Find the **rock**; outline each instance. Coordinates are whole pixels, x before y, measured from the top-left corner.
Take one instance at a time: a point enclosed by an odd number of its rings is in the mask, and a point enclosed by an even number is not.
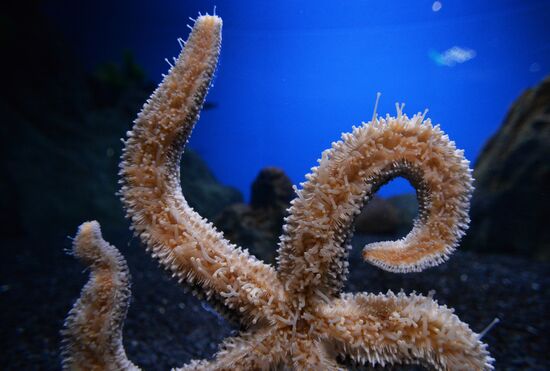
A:
[[[282,170],[272,167],[262,169],[252,184],[251,201],[250,205],[244,204],[236,204],[226,207],[216,218],[214,223],[231,242],[248,249],[256,256],[269,263],[274,263],[279,237],[282,232],[283,220],[295,194],[292,188],[292,183],[288,177]]]
[[[251,201],[251,206],[256,209],[265,208],[287,209],[295,194],[292,188],[292,182],[284,172],[283,170],[272,167],[262,169],[252,184]]]
[[[283,170],[273,167],[269,167],[261,170],[252,185],[251,200],[251,206],[258,224],[262,230],[269,231],[277,240],[282,231],[283,221],[291,202],[295,195],[291,181]]]
[[[416,194],[404,194],[400,195],[394,196],[388,198],[388,202],[392,205],[398,210],[399,218],[399,230],[401,233],[410,231],[412,229],[414,221],[418,214],[418,203],[417,199]]]
[[[355,229],[357,233],[364,234],[387,234],[404,235],[412,229],[414,221],[418,213],[418,202],[415,194],[403,194],[390,197],[386,199],[376,196],[366,205],[358,216],[355,223]]]
[[[396,233],[400,225],[401,220],[399,211],[392,203],[385,199],[375,196],[363,208],[361,212],[357,217],[355,221],[355,229],[357,233],[370,234],[391,234]]]
[[[250,205],[242,203],[227,206],[216,218],[214,222],[217,228],[223,231],[225,238],[237,245],[247,249],[257,257],[269,263],[273,263],[277,247],[277,236],[273,233],[261,223],[261,219],[266,219],[265,214],[252,209]]]
[[[243,198],[241,193],[235,188],[226,186],[219,183],[202,158],[195,152],[191,150],[186,150],[182,156],[181,167],[181,184],[183,193],[190,206],[194,208],[200,215],[208,219],[212,219],[217,215],[227,206],[234,203],[242,202]]]
[[[550,229],[548,223],[550,214],[550,76],[538,86],[523,93],[511,107],[500,129],[486,144],[476,163],[474,173],[476,190],[473,195],[471,207],[471,227],[464,242],[466,248],[484,252],[521,255],[546,260],[550,260]]]

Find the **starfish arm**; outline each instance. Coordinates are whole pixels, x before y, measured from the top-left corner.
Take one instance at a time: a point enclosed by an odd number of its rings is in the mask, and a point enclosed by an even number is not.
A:
[[[297,340],[292,347],[292,358],[294,370],[317,370],[338,371],[345,370],[345,368],[338,364],[335,357],[338,354],[327,347],[327,344],[319,341],[311,339],[303,335],[301,339]]]
[[[356,362],[363,364],[368,363],[372,365],[401,364],[417,364],[428,365],[438,370],[489,370],[493,368],[491,364],[493,360],[479,337],[447,307],[439,305],[429,297],[413,294],[408,296],[403,293],[395,295],[390,291],[387,295],[359,294],[346,294],[319,309],[320,320],[318,324],[342,355],[349,356]]]
[[[332,148],[323,152],[318,167],[313,168],[292,203],[279,250],[279,274],[287,288],[295,292],[308,291],[328,295],[337,295],[347,275],[347,242],[350,238],[353,221],[363,206],[383,184],[398,176],[406,177],[416,189],[419,206],[419,215],[412,230],[403,240],[366,245],[363,255],[367,261],[389,271],[399,272],[418,271],[438,264],[445,260],[454,249],[467,226],[469,201],[472,188],[471,171],[463,155],[440,129],[420,114],[409,119],[398,107],[398,116],[376,119],[342,136],[342,140],[332,144]]]
[[[175,371],[185,371],[234,370],[264,370],[271,369],[284,362],[285,348],[285,344],[272,328],[264,328],[253,332],[246,332],[241,334],[237,337],[226,339],[212,361],[203,360],[199,361],[195,360]]]
[[[194,286],[203,286],[195,292],[204,292],[204,298],[240,311],[257,318],[256,304],[261,305],[278,288],[276,274],[274,270],[228,242],[212,225],[190,208],[181,192],[179,166],[182,151],[197,120],[216,66],[220,50],[222,20],[216,16],[200,16],[196,21],[188,40],[175,64],[148,101],[138,116],[125,144],[120,171],[122,187],[121,194],[126,210],[136,232],[155,257],[181,281]]]
[[[122,330],[130,299],[130,275],[125,260],[115,247],[103,240],[99,224],[94,221],[82,224],[74,240],[73,254],[91,268],[90,279],[83,289],[79,298],[69,313],[62,331],[63,340],[61,353],[63,370],[139,370],[127,359],[122,342]]]

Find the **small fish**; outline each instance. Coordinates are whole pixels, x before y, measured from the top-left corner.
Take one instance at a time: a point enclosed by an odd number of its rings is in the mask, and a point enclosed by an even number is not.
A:
[[[466,62],[476,57],[476,51],[472,49],[455,46],[448,49],[441,53],[434,50],[429,51],[429,56],[437,65],[442,66],[454,67],[457,64],[459,64]]]

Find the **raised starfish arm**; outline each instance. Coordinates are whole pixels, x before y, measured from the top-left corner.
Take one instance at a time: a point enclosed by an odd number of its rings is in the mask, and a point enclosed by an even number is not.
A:
[[[396,177],[401,176],[409,180],[416,189],[420,212],[412,231],[402,240],[370,244],[365,247],[363,254],[365,260],[386,270],[397,272],[419,271],[427,267],[436,265],[445,260],[454,249],[467,226],[469,201],[472,188],[472,180],[467,160],[443,132],[420,114],[409,118],[401,112],[402,107],[398,107],[398,117],[376,118],[349,133],[342,135],[342,140],[333,144],[331,149],[324,151],[317,167],[313,168],[293,201],[281,241],[279,253],[279,273],[287,288],[293,291],[302,292],[308,290],[314,294],[334,295],[338,293],[345,279],[347,271],[347,246],[355,216],[381,186]]]
[[[381,365],[396,364],[414,364],[427,365],[438,370],[491,370],[493,361],[484,344],[474,332],[454,314],[452,309],[439,305],[429,297],[413,294],[408,296],[403,293],[395,295],[390,291],[387,295],[359,294],[347,294],[331,303],[322,306],[319,310],[320,320],[318,324],[322,329],[328,340],[334,342],[335,349],[343,356],[349,357],[354,361],[361,364]]]
[[[68,314],[62,334],[63,338],[62,347],[62,366],[64,370],[139,370],[127,359],[122,342],[122,330],[130,299],[130,275],[125,261],[117,249],[103,240],[99,224],[94,221],[81,224],[74,240],[73,249],[73,254],[91,268],[90,279],[83,289],[80,297]]]
[[[221,303],[240,312],[253,321],[261,315],[257,309],[272,295],[279,295],[280,287],[274,270],[228,242],[214,227],[189,207],[181,192],[179,162],[183,149],[197,120],[215,70],[220,50],[222,21],[219,17],[206,15],[197,19],[187,42],[175,64],[145,105],[135,121],[135,126],[128,134],[120,170],[122,186],[121,193],[123,202],[134,229],[155,257],[180,280],[192,285],[200,285],[205,298],[217,304]]]

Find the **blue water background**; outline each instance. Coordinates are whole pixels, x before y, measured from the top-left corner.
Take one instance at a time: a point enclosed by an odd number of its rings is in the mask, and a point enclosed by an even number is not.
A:
[[[91,68],[100,63],[120,58],[122,50],[131,50],[150,78],[158,82],[168,67],[164,59],[179,54],[178,37],[188,37],[188,16],[196,17],[199,11],[212,13],[214,6],[224,20],[222,55],[214,86],[206,99],[217,106],[203,113],[190,143],[204,158],[222,182],[238,187],[248,198],[250,183],[263,166],[283,167],[295,184],[301,182],[322,151],[353,126],[371,119],[376,92],[382,92],[379,114],[395,113],[394,102],[406,102],[405,113],[412,114],[429,107],[428,116],[442,127],[473,162],[486,141],[501,123],[510,105],[524,90],[540,81],[550,70],[550,1],[523,0],[459,1],[368,1],[159,1],[152,2],[121,0],[116,2],[77,2],[61,1],[48,4],[48,11],[62,25],[82,60]],[[396,181],[380,190],[384,196],[410,191],[407,181]],[[453,47],[465,54],[457,61],[448,58]]]

